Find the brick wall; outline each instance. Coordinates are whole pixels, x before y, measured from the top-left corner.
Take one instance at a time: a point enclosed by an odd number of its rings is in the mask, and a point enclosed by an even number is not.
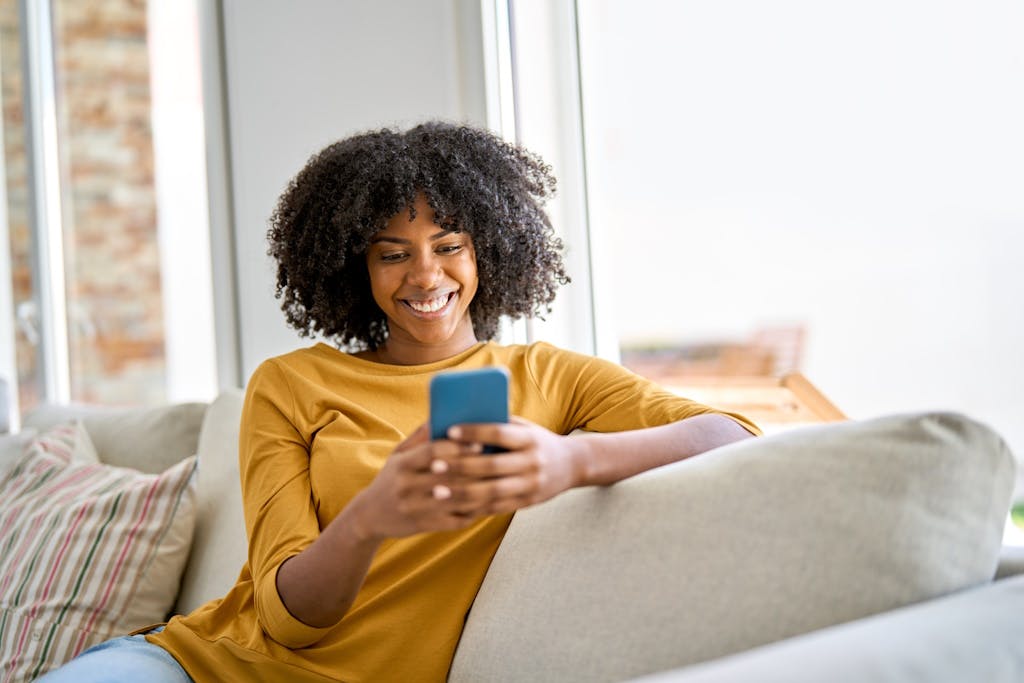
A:
[[[56,79],[63,202],[72,400],[107,403],[160,403],[164,397],[164,341],[154,185],[154,164],[150,117],[149,62],[147,48],[146,3],[141,0],[53,0]],[[11,74],[4,64],[4,132],[15,129],[15,114],[7,98],[8,80],[20,79],[20,74]],[[13,208],[17,198],[12,192],[11,161],[25,165],[16,155],[25,149],[4,144],[8,170],[9,205]],[[12,230],[12,253],[20,249],[17,264],[21,274],[26,229]],[[2,0],[3,31],[9,31],[8,7],[17,4],[11,0]],[[16,284],[17,297],[25,296],[24,285]]]
[[[3,146],[9,244],[0,247],[9,249],[14,304],[30,300],[32,296],[31,240],[28,223],[27,166],[25,140],[21,62],[21,43],[18,31],[17,0],[0,0],[0,96],[2,100]],[[17,382],[19,403],[22,407],[35,405],[40,400],[41,386],[35,348],[20,329],[15,329],[16,361],[18,372]],[[4,326],[14,326],[14,321],[1,321]]]

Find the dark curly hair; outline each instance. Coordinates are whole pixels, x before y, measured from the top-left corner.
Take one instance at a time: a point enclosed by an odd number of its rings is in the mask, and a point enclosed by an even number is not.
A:
[[[414,201],[421,192],[434,211],[437,225],[467,232],[473,239],[480,285],[469,309],[476,337],[487,340],[495,337],[502,314],[515,318],[549,311],[559,285],[569,282],[561,257],[562,242],[556,237],[542,205],[554,193],[555,181],[549,167],[537,156],[486,131],[462,125],[430,121],[403,132],[385,129],[363,133],[333,143],[312,157],[284,191],[270,219],[268,254],[277,259],[277,294],[289,324],[303,336],[322,335],[347,348],[378,348],[388,337],[387,319],[372,297],[364,255],[371,239],[394,216],[404,210],[415,216]]]

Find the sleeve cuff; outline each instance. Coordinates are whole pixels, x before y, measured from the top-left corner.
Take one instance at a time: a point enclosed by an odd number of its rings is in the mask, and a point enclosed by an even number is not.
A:
[[[265,573],[256,586],[256,595],[257,611],[265,631],[273,640],[290,649],[306,647],[315,643],[325,636],[333,627],[314,627],[304,623],[290,613],[280,597],[276,584],[276,570]]]

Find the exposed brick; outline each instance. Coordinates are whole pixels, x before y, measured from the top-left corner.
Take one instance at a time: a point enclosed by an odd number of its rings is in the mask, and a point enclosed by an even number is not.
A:
[[[156,403],[164,400],[164,335],[157,235],[145,1],[141,0],[54,0],[55,59],[66,222],[65,241],[73,399],[115,404]],[[16,0],[0,0],[0,74],[11,260],[15,301],[30,299],[32,287],[27,183],[17,8]],[[21,408],[25,411],[38,400],[36,353],[20,332],[16,338]]]

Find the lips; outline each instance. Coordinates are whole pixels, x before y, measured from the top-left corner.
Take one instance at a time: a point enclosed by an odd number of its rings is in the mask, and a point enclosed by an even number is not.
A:
[[[456,296],[456,292],[452,291],[433,298],[416,300],[410,299],[401,299],[402,303],[420,316],[431,317],[437,317],[444,314]]]

